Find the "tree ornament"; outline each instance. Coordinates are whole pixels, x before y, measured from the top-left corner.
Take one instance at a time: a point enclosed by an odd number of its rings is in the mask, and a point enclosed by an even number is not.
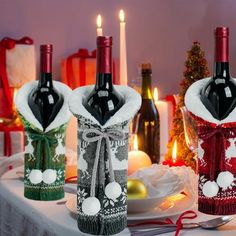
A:
[[[48,169],[44,171],[43,174],[43,182],[47,184],[51,184],[55,182],[57,177],[57,173],[56,170],[50,169]]]
[[[174,118],[172,122],[172,128],[170,134],[169,142],[167,146],[167,152],[165,158],[167,160],[172,160],[172,152],[175,139],[178,140],[178,158],[183,161],[187,166],[191,166],[194,171],[196,170],[196,161],[194,158],[194,153],[187,147],[184,134],[184,129],[182,115],[180,108],[185,106],[184,101],[184,97],[187,90],[193,83],[201,79],[209,76],[209,72],[207,62],[205,58],[205,53],[201,48],[200,43],[194,42],[191,48],[187,53],[187,58],[185,62],[185,69],[183,73],[183,78],[180,84],[180,89],[175,113]]]
[[[118,183],[114,181],[115,182],[112,182],[107,185],[106,184],[105,190],[105,194],[107,197],[108,198],[114,200],[116,199],[121,195],[122,191],[120,184],[118,184]]]
[[[89,197],[85,199],[82,204],[82,210],[84,214],[92,216],[96,215],[99,211],[100,211],[101,207],[100,201],[95,197]]]
[[[34,169],[30,172],[29,177],[29,179],[32,184],[38,184],[42,182],[43,178],[41,170]]]
[[[227,171],[223,171],[225,172],[220,172],[217,178],[217,183],[221,188],[228,189],[226,188],[230,187],[234,180],[234,176],[231,172]]]
[[[148,197],[148,190],[144,183],[141,180],[137,179],[128,179],[127,184],[127,195],[128,199],[144,199]]]
[[[219,189],[219,187],[215,181],[207,181],[203,186],[202,190],[204,195],[209,198],[215,197],[218,193]]]

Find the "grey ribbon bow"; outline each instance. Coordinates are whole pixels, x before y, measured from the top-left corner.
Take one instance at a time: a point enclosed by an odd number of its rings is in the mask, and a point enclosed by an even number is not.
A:
[[[108,129],[103,132],[99,130],[92,128],[91,129],[87,129],[83,131],[82,138],[87,142],[97,142],[97,144],[95,158],[92,174],[90,197],[95,197],[95,192],[96,178],[98,165],[99,161],[99,157],[102,139],[104,138],[106,140],[106,144],[108,156],[109,164],[109,168],[110,182],[116,181],[115,180],[114,173],[112,165],[111,154],[109,139],[118,140],[123,140],[125,136],[123,132],[121,130],[113,129]]]

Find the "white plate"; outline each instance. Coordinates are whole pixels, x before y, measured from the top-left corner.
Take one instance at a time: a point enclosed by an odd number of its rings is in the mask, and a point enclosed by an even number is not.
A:
[[[138,220],[144,220],[155,219],[172,216],[181,214],[183,212],[187,210],[191,209],[195,206],[194,199],[192,198],[186,197],[181,200],[174,202],[176,201],[168,201],[169,208],[168,206],[164,209],[157,208],[152,211],[147,212],[143,213],[131,213],[133,214],[128,213],[128,219],[129,221]],[[77,214],[77,201],[76,196],[72,196],[74,197],[69,198],[65,205],[66,205],[66,207],[70,212],[71,213],[76,216]]]
[[[155,198],[138,199],[128,199],[128,213],[139,213],[146,212],[150,211],[158,206],[163,202],[166,197],[156,197],[158,198],[153,197]]]
[[[142,213],[128,213],[128,220],[132,221],[137,220],[146,220],[155,219],[172,216],[178,215],[187,210],[189,210],[195,207],[195,203],[193,198],[185,197],[184,199],[177,201],[168,201],[167,207],[162,209],[158,207],[151,211]]]

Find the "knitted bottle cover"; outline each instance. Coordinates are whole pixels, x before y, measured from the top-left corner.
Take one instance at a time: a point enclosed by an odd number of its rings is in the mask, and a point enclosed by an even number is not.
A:
[[[68,99],[71,89],[67,86],[54,80],[54,85],[59,92],[63,95],[64,102],[60,110],[55,118],[49,126],[44,131],[42,126],[33,114],[28,104],[28,96],[31,91],[37,87],[38,83],[37,81],[33,81],[24,85],[18,92],[16,98],[16,107],[25,129],[25,167],[24,190],[24,196],[30,199],[47,201],[52,200],[56,200],[64,197],[65,164],[65,133],[68,122],[71,116],[68,106]]]
[[[117,91],[124,97],[125,101],[124,105],[108,120],[104,126],[101,126],[97,120],[83,107],[82,102],[83,97],[93,89],[93,86],[84,86],[73,91],[69,103],[70,109],[78,120],[78,190],[77,194],[78,218],[78,227],[83,232],[96,235],[110,235],[118,233],[126,227],[127,223],[127,178],[128,154],[129,122],[141,106],[141,98],[139,94],[132,89],[126,86],[116,86]]]
[[[196,82],[189,87],[185,96],[185,104],[190,113],[197,123],[198,141],[198,171],[199,175],[198,200],[198,210],[204,213],[215,215],[223,215],[236,214],[236,186],[235,182],[236,170],[236,121],[236,109],[226,118],[220,121],[213,118],[211,114],[204,106],[200,99],[200,89],[208,82],[210,78],[206,78]]]

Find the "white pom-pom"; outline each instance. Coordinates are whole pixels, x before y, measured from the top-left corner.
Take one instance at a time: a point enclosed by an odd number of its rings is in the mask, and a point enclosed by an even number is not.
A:
[[[95,197],[89,197],[85,199],[82,204],[82,210],[84,214],[92,216],[97,214],[100,211],[101,207],[100,201]]]
[[[51,184],[55,182],[57,177],[57,173],[56,170],[50,169],[48,169],[44,171],[43,174],[43,182],[47,184]]]
[[[207,181],[203,186],[202,190],[204,195],[207,197],[212,198],[210,197],[215,197],[217,194],[219,190],[219,187],[215,181]]]
[[[234,179],[234,175],[231,172],[227,171],[226,171],[219,173],[219,174],[217,178],[217,183],[220,187],[225,188],[231,187],[229,186],[233,183]]]
[[[118,184],[118,183],[114,181],[115,182],[112,182],[107,185],[106,184],[105,191],[105,195],[110,199],[114,200],[120,196],[122,192],[122,190],[120,184]]]
[[[41,183],[43,178],[42,176],[42,172],[40,170],[34,169],[30,172],[29,177],[29,179],[32,184],[37,184]]]

